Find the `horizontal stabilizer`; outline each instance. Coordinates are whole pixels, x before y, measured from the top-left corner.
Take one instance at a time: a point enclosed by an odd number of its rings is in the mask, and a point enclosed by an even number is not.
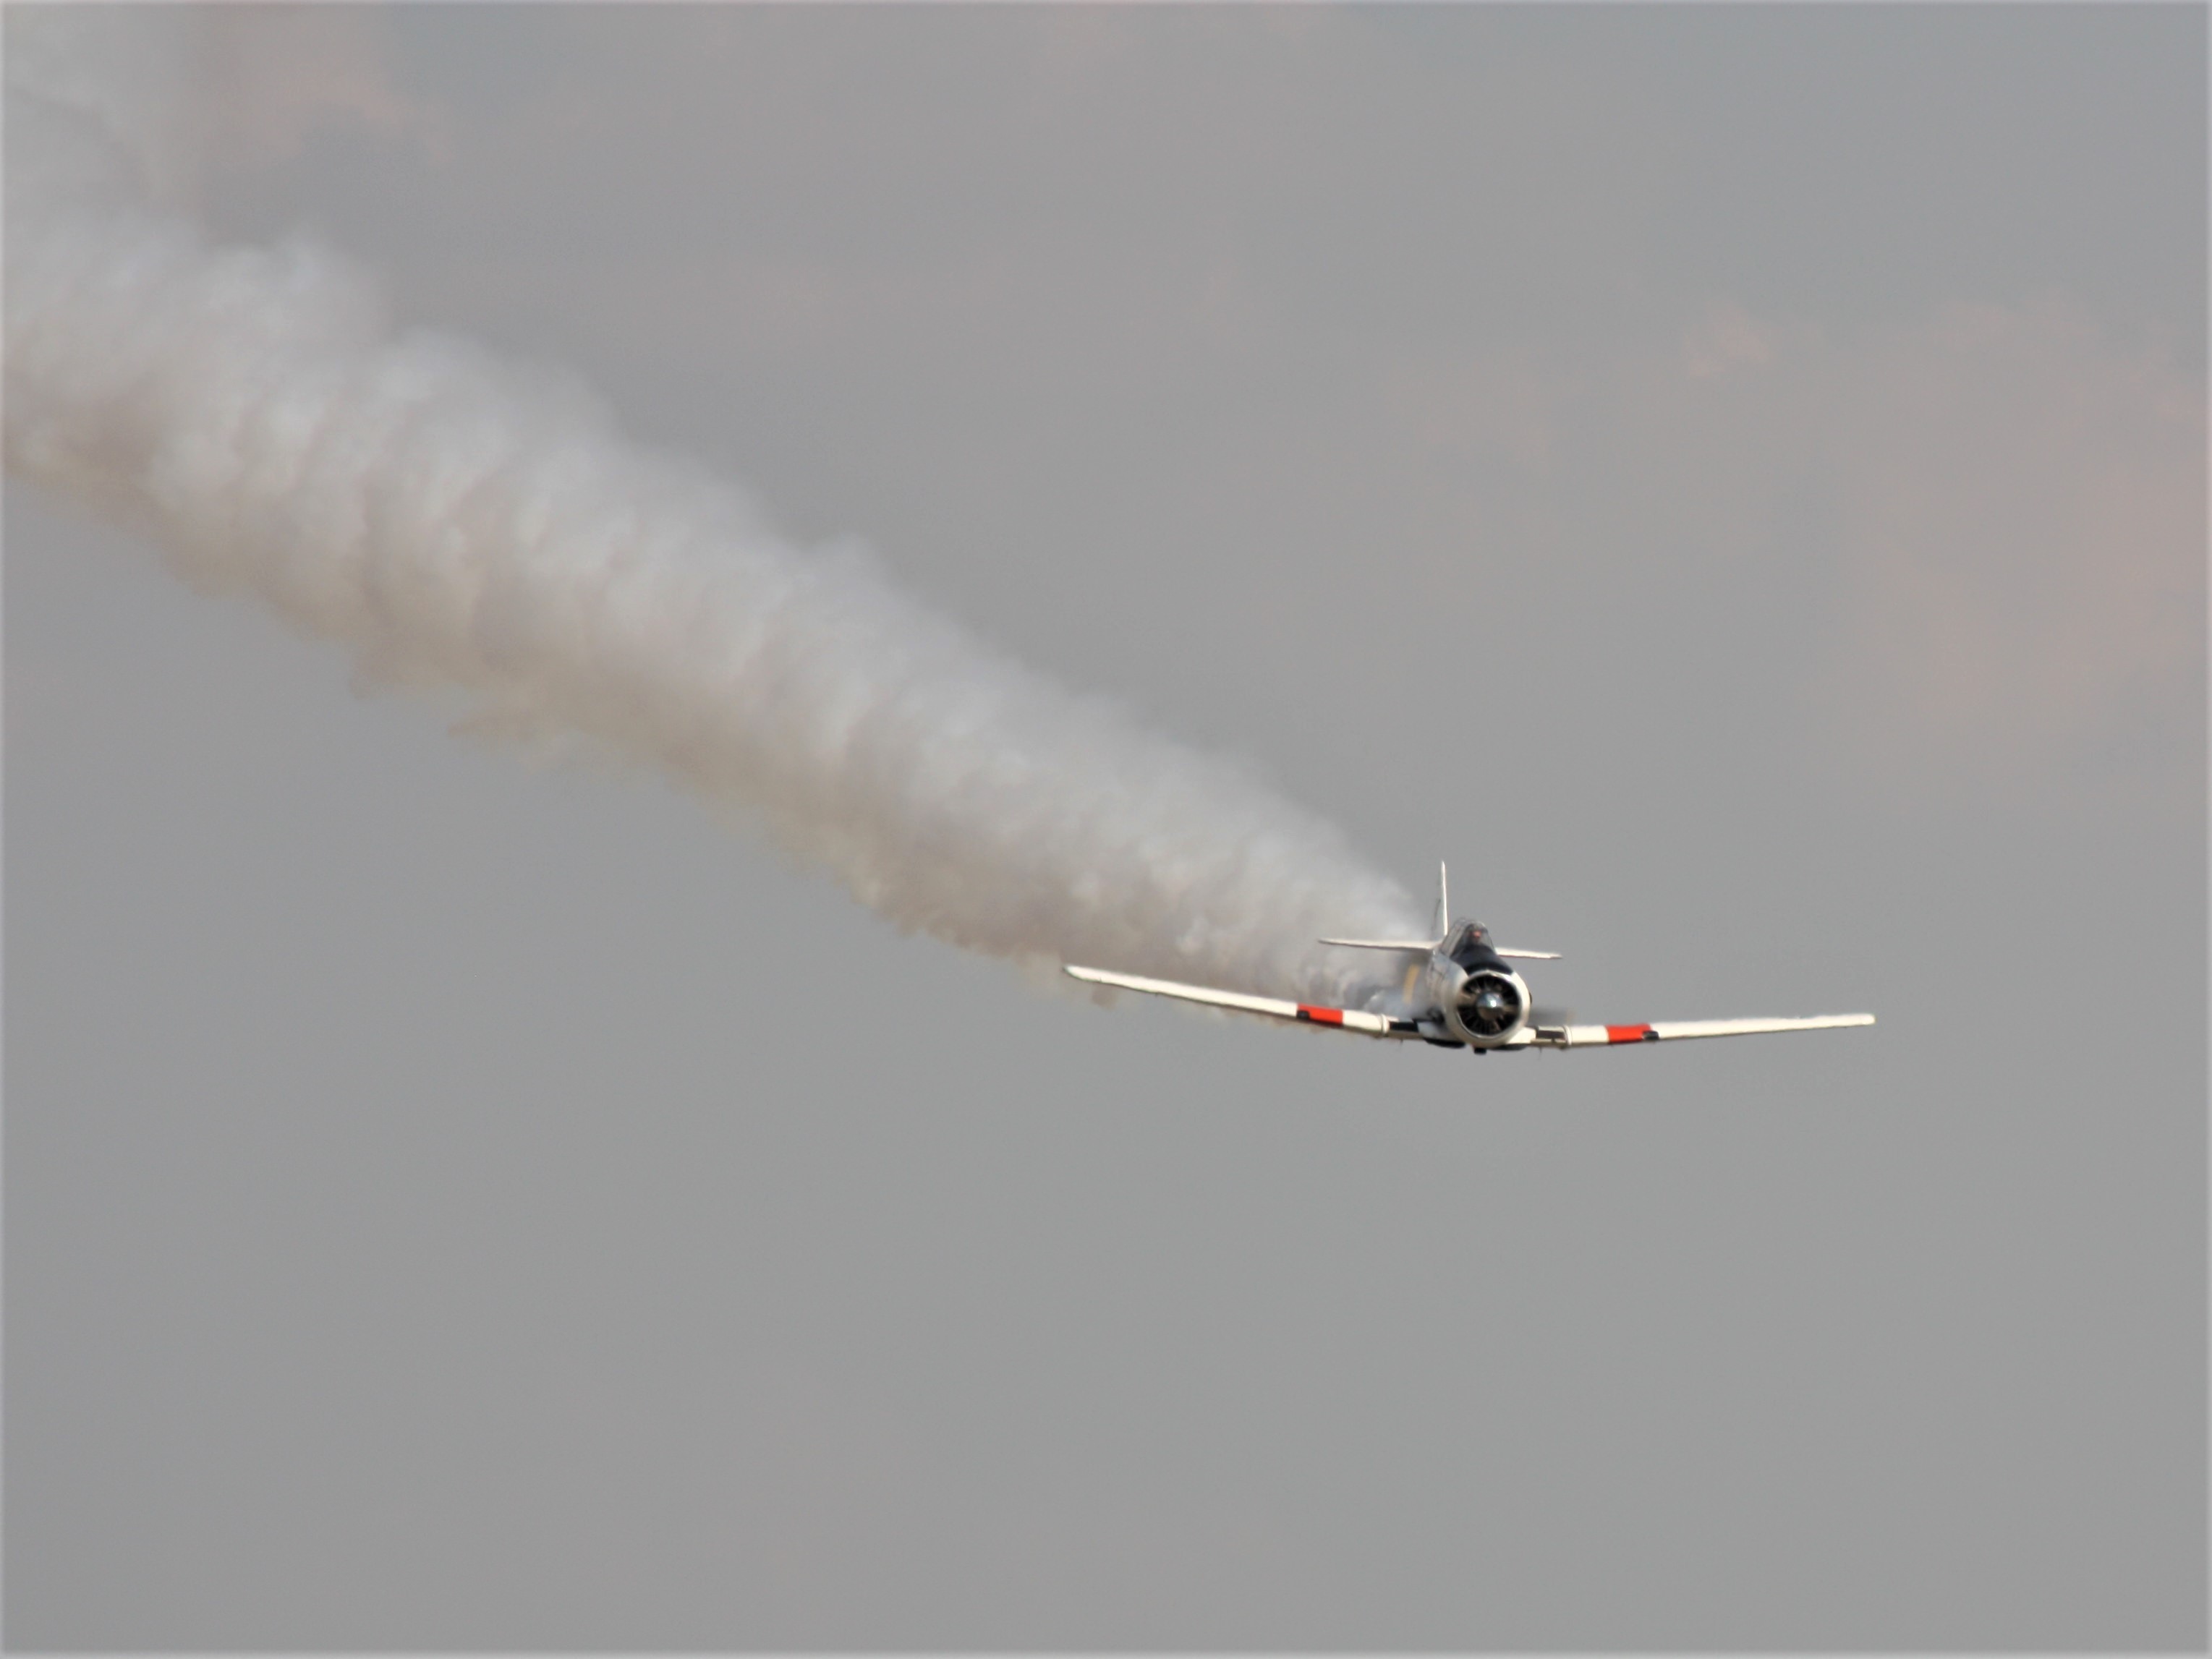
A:
[[[1442,940],[1390,940],[1322,938],[1318,942],[1329,945],[1375,950],[1425,953],[1437,950]],[[1558,960],[1561,953],[1503,948],[1496,948],[1496,954],[1501,957],[1537,960]]]

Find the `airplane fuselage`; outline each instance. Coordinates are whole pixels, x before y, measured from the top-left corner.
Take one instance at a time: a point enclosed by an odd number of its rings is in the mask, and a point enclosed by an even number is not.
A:
[[[1421,974],[1419,1000],[1426,1008],[1415,1018],[1425,1036],[1485,1048],[1510,1045],[1528,1020],[1533,1002],[1524,980],[1495,950],[1485,928],[1473,922],[1462,922],[1431,953]]]

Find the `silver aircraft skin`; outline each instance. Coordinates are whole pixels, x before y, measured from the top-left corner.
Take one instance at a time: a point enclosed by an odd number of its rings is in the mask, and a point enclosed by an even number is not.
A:
[[[1324,945],[1390,952],[1412,958],[1404,975],[1401,1012],[1385,1012],[1327,1007],[1068,965],[1064,972],[1085,982],[1352,1031],[1381,1039],[1416,1040],[1476,1053],[1575,1048],[1872,1025],[1872,1013],[1609,1024],[1581,1024],[1537,1006],[1513,960],[1556,960],[1559,953],[1497,947],[1480,922],[1450,919],[1447,875],[1441,866],[1432,937],[1425,939],[1323,939]]]

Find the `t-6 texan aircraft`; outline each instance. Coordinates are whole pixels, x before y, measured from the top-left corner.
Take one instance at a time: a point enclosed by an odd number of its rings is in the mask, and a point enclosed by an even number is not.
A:
[[[1426,959],[1407,965],[1401,1013],[1326,1007],[1067,965],[1066,974],[1087,982],[1344,1030],[1378,1038],[1420,1041],[1482,1054],[1493,1050],[1560,1049],[1872,1025],[1872,1013],[1613,1024],[1577,1024],[1533,1005],[1528,987],[1507,959],[1557,959],[1558,953],[1494,946],[1486,928],[1473,921],[1449,921],[1447,875],[1441,866],[1432,939],[1415,940],[1323,939],[1323,945],[1400,953]]]

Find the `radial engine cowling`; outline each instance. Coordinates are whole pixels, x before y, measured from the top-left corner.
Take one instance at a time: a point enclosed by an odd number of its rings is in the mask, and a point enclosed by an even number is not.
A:
[[[1511,970],[1480,968],[1468,975],[1449,1006],[1450,1021],[1457,1029],[1454,1034],[1479,1047],[1496,1046],[1509,1041],[1527,1019],[1530,1004],[1526,985]]]

